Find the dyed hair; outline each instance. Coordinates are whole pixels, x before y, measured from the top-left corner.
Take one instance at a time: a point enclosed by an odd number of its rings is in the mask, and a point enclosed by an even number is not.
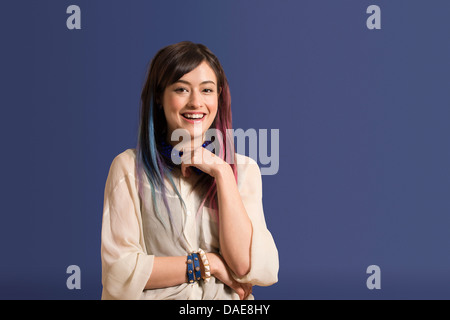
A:
[[[161,105],[164,89],[179,80],[183,75],[190,72],[204,61],[211,67],[217,77],[218,101],[218,107],[217,114],[211,126],[222,133],[222,141],[218,141],[221,147],[219,155],[222,159],[232,159],[230,165],[237,180],[235,155],[234,153],[233,140],[227,136],[227,129],[232,129],[231,103],[229,87],[224,71],[218,59],[205,45],[184,41],[163,48],[157,52],[150,64],[141,95],[141,105],[137,152],[137,158],[138,178],[144,171],[150,185],[154,209],[161,222],[166,226],[158,208],[156,198],[158,189],[169,214],[169,221],[173,221],[172,212],[169,207],[166,195],[165,176],[169,180],[183,207],[186,208],[185,204],[173,181],[171,170],[173,166],[161,152],[161,142],[167,135],[167,124],[163,109]],[[197,214],[201,211],[202,207],[207,204],[218,212],[216,180],[203,172],[195,187],[199,185],[204,187],[205,195],[198,210]],[[141,198],[143,196],[142,187],[142,180],[140,180],[139,186]]]

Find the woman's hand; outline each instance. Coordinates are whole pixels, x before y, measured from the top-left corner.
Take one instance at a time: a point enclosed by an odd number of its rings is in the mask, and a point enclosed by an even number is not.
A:
[[[189,177],[191,173],[189,167],[193,166],[206,173],[215,178],[220,171],[221,170],[226,170],[230,168],[229,164],[209,150],[200,146],[194,149],[190,148],[182,148],[183,154],[181,158],[181,172],[184,177]]]
[[[252,292],[252,285],[248,283],[240,283],[235,280],[232,276],[228,267],[223,259],[220,255],[213,253],[207,253],[212,275],[231,288],[238,294],[240,300],[244,300],[248,298],[248,297]]]

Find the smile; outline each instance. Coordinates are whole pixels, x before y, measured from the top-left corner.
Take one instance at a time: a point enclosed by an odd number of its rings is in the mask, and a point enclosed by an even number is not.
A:
[[[202,121],[205,115],[204,113],[186,113],[182,114],[183,118],[189,122],[193,123],[194,122],[198,122]]]

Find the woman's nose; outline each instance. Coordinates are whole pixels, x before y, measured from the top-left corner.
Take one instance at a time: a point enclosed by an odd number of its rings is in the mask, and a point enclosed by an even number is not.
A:
[[[200,108],[202,105],[202,98],[200,92],[193,90],[191,94],[189,104],[191,107]]]

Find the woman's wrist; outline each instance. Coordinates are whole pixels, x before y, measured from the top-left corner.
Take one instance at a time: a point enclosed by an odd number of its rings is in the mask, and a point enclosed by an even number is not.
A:
[[[216,180],[217,181],[223,180],[227,175],[231,175],[234,176],[233,173],[231,166],[226,162],[223,163],[215,166],[213,171],[212,175]]]
[[[218,260],[219,258],[216,253],[207,252],[206,255],[208,259],[209,262],[211,275],[213,275],[217,272]]]

